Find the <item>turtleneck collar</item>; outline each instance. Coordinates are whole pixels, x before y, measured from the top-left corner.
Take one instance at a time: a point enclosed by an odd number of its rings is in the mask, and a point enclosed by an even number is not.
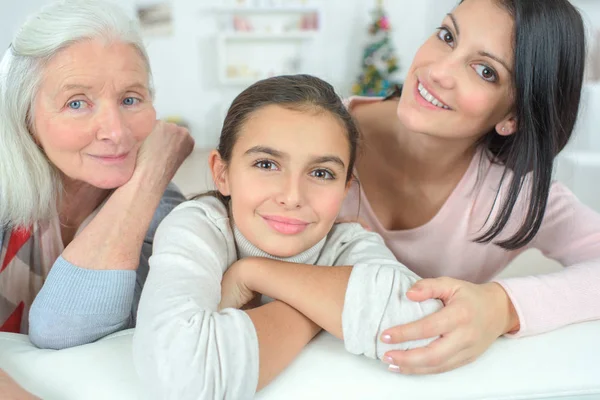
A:
[[[260,257],[295,263],[306,264],[315,264],[324,245],[326,240],[326,237],[321,240],[317,244],[301,253],[291,257],[286,258],[276,257],[265,252],[253,245],[249,240],[244,237],[235,224],[233,224],[233,232],[238,251],[238,255],[240,259],[247,257]]]

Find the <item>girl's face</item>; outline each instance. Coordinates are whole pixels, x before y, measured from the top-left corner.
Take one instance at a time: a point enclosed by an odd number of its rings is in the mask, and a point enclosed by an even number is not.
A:
[[[513,63],[513,39],[514,23],[512,17],[494,0],[467,0],[444,18],[441,26],[431,38],[426,41],[418,51],[407,75],[397,113],[401,121],[408,129],[439,138],[464,140],[473,142],[494,128],[502,136],[514,133],[516,125],[512,112],[514,106],[512,77]]]
[[[216,151],[211,155],[211,165],[215,181],[220,192],[231,197],[231,211],[237,228],[253,245],[274,256],[281,257],[290,257],[309,249],[326,236],[334,223],[349,186],[346,182],[347,171],[350,159],[350,146],[343,123],[330,113],[323,111],[295,111],[271,104],[252,113],[238,134],[229,165],[225,165]]]

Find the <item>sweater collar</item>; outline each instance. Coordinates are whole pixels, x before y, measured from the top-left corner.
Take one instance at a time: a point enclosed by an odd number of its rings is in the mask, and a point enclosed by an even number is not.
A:
[[[237,247],[239,260],[246,257],[259,257],[294,263],[307,264],[315,264],[326,241],[326,237],[312,247],[294,256],[285,258],[277,257],[269,254],[254,246],[249,240],[244,237],[235,224],[234,223],[233,230],[234,236]]]

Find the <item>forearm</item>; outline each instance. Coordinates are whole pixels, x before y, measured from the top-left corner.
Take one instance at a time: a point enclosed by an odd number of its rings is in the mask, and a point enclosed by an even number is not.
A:
[[[348,266],[328,267],[291,263],[266,259],[252,259],[246,280],[250,289],[286,303],[294,308],[318,325],[336,337],[343,339],[342,316],[346,291],[352,268]]]
[[[245,269],[244,278],[249,284],[250,289],[285,302],[301,312],[317,324],[335,336],[344,340],[346,350],[354,354],[361,354],[371,358],[382,358],[385,352],[391,350],[403,350],[428,345],[434,338],[409,341],[394,345],[384,344],[380,339],[383,330],[395,326],[413,322],[441,309],[442,303],[437,300],[427,300],[420,303],[412,302],[406,298],[406,293],[419,278],[414,274],[407,272],[406,268],[399,264],[358,264],[354,266],[326,267],[288,263],[270,260],[252,259]]]
[[[517,328],[510,332],[517,337],[528,336],[550,331],[566,325],[592,320],[600,319],[600,265],[600,259],[570,266],[558,272],[543,275],[511,278],[498,281],[508,295],[510,301],[517,313],[520,324]]]
[[[19,400],[37,400],[38,398],[25,390],[21,387],[4,371],[0,368],[0,394],[2,394],[1,399]]]
[[[32,343],[41,348],[60,349],[91,343],[109,334],[129,327],[136,280],[136,272],[131,270],[90,270],[76,267],[60,257],[54,264],[41,290],[36,297],[31,307],[29,315],[29,336]]]
[[[109,269],[120,270],[133,270],[137,269],[142,244],[150,223],[168,182],[152,179],[141,171],[136,171],[130,181],[120,188],[116,189],[96,216],[73,240],[65,249],[62,256],[71,263],[85,269],[105,270]]]
[[[320,327],[294,308],[280,301],[275,301],[259,307],[246,311],[255,326],[259,346],[259,375],[257,392],[268,384],[287,367],[313,337],[320,331]]]

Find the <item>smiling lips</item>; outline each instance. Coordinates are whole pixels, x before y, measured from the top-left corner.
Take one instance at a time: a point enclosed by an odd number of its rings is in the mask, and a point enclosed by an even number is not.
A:
[[[111,164],[113,164],[121,162],[126,159],[129,154],[129,152],[128,152],[117,155],[106,155],[108,156],[100,155],[92,155],[90,156],[104,163]]]
[[[281,234],[288,235],[293,235],[298,234],[304,231],[310,223],[301,220],[295,219],[276,216],[268,216],[262,215],[262,217],[265,221],[272,229]]]

